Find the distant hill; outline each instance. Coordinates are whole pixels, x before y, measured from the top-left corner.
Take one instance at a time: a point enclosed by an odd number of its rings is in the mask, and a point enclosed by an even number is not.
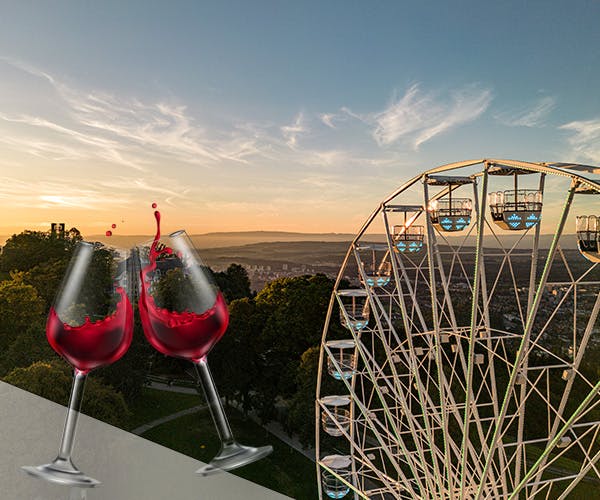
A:
[[[276,242],[317,241],[331,242],[350,241],[355,237],[351,233],[308,233],[277,231],[242,231],[240,232],[215,232],[190,235],[196,245],[200,248],[230,247],[257,243]],[[127,247],[152,239],[154,235],[122,235],[116,234],[109,238],[114,245]],[[94,234],[88,235],[84,234],[85,238],[90,240],[109,241],[104,234]],[[11,235],[0,235],[0,245],[4,243]]]
[[[215,232],[190,235],[194,243],[199,249],[205,249],[227,247],[227,248],[260,243],[289,242],[351,242],[356,234],[346,233],[308,233],[277,231],[248,231],[246,232]],[[116,235],[110,237],[111,244],[123,247],[130,247],[141,242],[152,240],[153,235]],[[514,233],[506,231],[501,233],[504,246],[514,245],[522,236],[521,232]],[[562,245],[576,247],[576,234],[564,234],[562,238]],[[552,240],[553,234],[543,234],[540,239],[540,248],[548,248]],[[86,239],[104,241],[109,240],[103,235],[84,235]],[[484,241],[485,246],[496,246],[495,239],[491,236],[485,236]],[[371,241],[385,242],[384,234],[374,235],[367,237]],[[465,236],[448,236],[448,241],[455,243]],[[466,246],[474,246],[475,239],[473,235],[467,239]],[[10,235],[0,235],[0,244],[3,245]]]
[[[275,231],[249,231],[247,232],[214,232],[202,234],[194,234],[190,235],[195,245],[200,249],[224,247],[232,247],[260,243],[283,242],[315,241],[332,242],[351,241],[355,235],[350,234],[332,233],[306,233]],[[114,235],[110,239],[113,244],[120,246],[132,246],[138,243],[153,239],[151,235]],[[103,241],[108,239],[103,235],[91,235],[86,237]]]

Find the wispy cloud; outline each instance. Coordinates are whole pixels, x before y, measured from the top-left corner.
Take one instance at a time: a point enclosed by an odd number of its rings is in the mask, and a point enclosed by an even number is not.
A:
[[[291,124],[287,125],[281,127],[281,132],[285,139],[287,144],[291,149],[295,149],[298,145],[298,140],[299,136],[308,132],[309,130],[306,124],[306,121],[303,112],[299,112],[296,116],[294,120]]]
[[[153,102],[134,98],[118,97],[109,93],[74,88],[45,72],[22,62],[0,57],[2,62],[48,83],[61,102],[64,113],[60,116],[46,116],[33,113],[0,114],[0,121],[14,123],[59,135],[53,148],[47,135],[40,146],[40,134],[21,132],[20,136],[12,136],[13,144],[18,142],[40,155],[51,153],[65,144],[65,139],[70,140],[70,156],[95,157],[139,170],[146,170],[147,164],[164,160],[165,155],[172,160],[209,166],[225,161],[246,163],[248,158],[261,154],[262,147],[257,138],[236,127],[220,130],[203,126],[189,115],[186,106],[176,103],[163,101]]]
[[[475,85],[470,85],[451,92],[446,96],[431,92],[423,92],[418,84],[413,84],[402,97],[393,99],[386,109],[368,118],[374,122],[373,137],[379,146],[386,146],[401,140],[406,140],[410,142],[415,150],[422,144],[443,133],[459,125],[475,120],[487,109],[492,99],[492,92],[488,89],[483,89]]]
[[[330,128],[334,129],[336,128],[334,123],[333,122],[336,117],[336,114],[332,113],[323,113],[319,115],[319,117],[324,124]]]
[[[64,183],[48,181],[23,181],[7,177],[0,177],[0,199],[9,203],[11,207],[21,207],[47,209],[66,208],[76,208],[86,210],[110,210],[116,207],[128,207],[132,202],[131,198],[122,193],[115,195],[108,199],[103,190],[89,186],[82,187],[71,185],[66,193]]]
[[[28,126],[29,128],[40,129],[61,136],[59,140],[51,141],[52,137],[47,135],[42,138],[37,133],[22,133],[18,136],[12,135],[6,135],[0,138],[0,142],[10,145],[19,145],[32,154],[55,160],[91,158],[95,157],[113,163],[133,168],[137,170],[144,170],[140,162],[127,157],[129,153],[118,141],[79,131],[41,117],[37,117],[24,114],[12,116],[0,113],[0,121]]]
[[[596,162],[600,162],[600,118],[584,121],[574,121],[563,125],[558,128],[571,132],[572,134],[568,139],[569,144],[573,147],[575,153],[579,155],[586,160],[590,160]]]
[[[549,96],[545,96],[540,98],[531,106],[524,109],[515,110],[503,112],[496,115],[495,119],[507,126],[519,127],[540,127],[544,125],[549,115],[556,106],[556,98]]]

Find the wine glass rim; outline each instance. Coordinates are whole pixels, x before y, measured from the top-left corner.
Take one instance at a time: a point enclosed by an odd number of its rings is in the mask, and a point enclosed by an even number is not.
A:
[[[104,241],[98,241],[80,240],[76,243],[76,247],[91,248],[95,249],[99,247],[110,249],[121,252],[127,252],[128,248],[125,246]]]
[[[187,234],[185,229],[180,229],[165,235],[161,235],[161,239],[164,238],[170,238],[177,237],[182,235]],[[147,240],[139,242],[134,245],[136,247],[147,247],[151,245],[155,240],[154,236],[153,238],[148,238]]]

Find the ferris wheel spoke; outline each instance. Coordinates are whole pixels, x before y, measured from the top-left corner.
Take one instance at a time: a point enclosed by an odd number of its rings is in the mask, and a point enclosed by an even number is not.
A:
[[[500,411],[499,419],[492,440],[489,453],[485,463],[481,482],[475,500],[479,500],[483,492],[481,487],[487,478],[490,465],[499,442],[499,438],[503,421],[507,411],[507,405],[509,398],[509,394],[513,392],[516,379],[525,359],[524,354],[525,350],[528,346],[534,319],[541,300],[543,287],[547,281],[550,270],[564,226],[578,183],[573,180],[569,189],[559,221],[547,256],[546,261],[528,317],[524,330],[522,340],[519,347],[514,365],[508,384]]]
[[[584,479],[590,470],[594,469],[598,478],[600,478],[600,474],[597,469],[596,465],[600,459],[600,451],[598,451],[593,457],[589,459],[578,475],[573,479],[558,498],[557,500],[561,500],[569,498],[567,497],[579,483],[584,480]]]
[[[391,428],[392,437],[403,444],[398,427],[392,416],[390,409],[386,402],[379,385],[375,383],[374,388],[377,393],[386,414],[391,424]],[[367,357],[367,351],[363,348],[359,338],[353,330],[352,334],[356,343],[356,349],[359,353],[369,374],[370,380],[377,381],[377,377],[369,364],[371,362]],[[386,453],[400,474],[400,466],[389,451],[383,438],[379,432],[376,432],[377,437],[381,444],[386,449]],[[356,403],[359,407],[364,416],[372,425],[375,432],[374,424],[368,409],[361,403],[359,403],[360,399],[356,399]],[[343,380],[350,394],[355,394],[354,390],[348,383],[346,379]],[[328,353],[336,365],[336,369],[341,370],[341,368],[329,350]],[[432,460],[435,460],[435,455],[432,450]],[[409,450],[402,450],[407,453]],[[413,463],[410,468],[414,468]]]
[[[432,307],[431,311],[433,324],[433,332],[437,348],[435,352],[437,366],[441,367],[439,346],[440,342],[440,337],[438,317],[438,303],[435,274],[434,261],[436,257],[437,244],[435,238],[434,230],[430,218],[427,218],[426,228],[429,277]],[[442,370],[437,370],[438,380],[438,391],[441,413],[441,418],[443,433],[442,437],[444,452],[444,468],[446,472],[444,480],[447,482],[447,488],[450,492],[454,490],[454,479],[451,473],[450,454],[448,439],[448,415],[446,405],[446,396],[443,390],[442,374]],[[428,207],[430,203],[427,178],[425,176],[423,186],[424,206]],[[436,470],[437,476],[441,481],[442,476],[440,471]],[[444,270],[439,268],[438,270],[441,274]],[[448,191],[451,192],[451,185]]]
[[[374,464],[369,456],[369,453],[365,453],[362,447],[355,443],[350,435],[343,426],[339,425],[335,415],[332,414],[327,405],[319,403],[322,409],[332,422],[335,422],[340,433],[347,439],[356,455],[356,459],[360,460],[367,467],[383,482],[389,482],[391,478],[387,475],[380,471],[378,467]],[[411,493],[415,498],[417,495],[416,491],[411,488],[409,479],[401,472],[400,478],[405,490]],[[412,465],[418,465],[416,463]]]
[[[576,372],[578,371],[586,348],[598,318],[600,311],[600,294],[598,294],[591,312],[577,353],[570,369]],[[556,416],[548,437],[550,441],[555,437],[562,422],[562,417],[576,378],[574,375],[567,379],[567,383],[562,395],[561,400],[556,411]],[[540,470],[544,470],[543,469],[547,460],[543,460],[540,465]],[[534,478],[539,481],[541,473]]]
[[[425,422],[424,421],[425,429],[411,419],[408,420],[410,431],[415,443],[421,442],[421,436],[425,436],[428,441],[429,450],[436,448],[431,439],[431,425],[428,421],[427,417],[435,419],[436,412],[431,412],[430,415],[423,415]],[[386,392],[391,390],[395,399],[400,402],[403,411],[406,416],[410,414],[405,396],[407,391],[391,384],[388,378],[383,378],[387,385],[385,386]],[[373,374],[371,379],[375,381],[380,379],[376,374],[382,371],[377,362],[366,349],[362,349],[365,365],[372,366]],[[423,461],[425,460],[425,453],[423,448],[418,445],[418,451]],[[394,364],[390,364],[394,372],[394,381],[399,383],[400,379],[395,371]],[[416,386],[419,393],[419,398],[428,393],[423,390],[421,386]],[[384,407],[387,407],[385,400],[379,393],[379,398],[383,400]],[[411,367],[409,362],[409,372],[416,369],[413,364]],[[385,342],[383,345],[389,353],[389,347]],[[437,459],[442,457],[441,453],[437,452]],[[412,359],[404,352],[405,359]],[[393,360],[393,354],[387,354]],[[425,406],[421,399],[421,407]],[[380,387],[379,392],[383,390]]]
[[[489,498],[566,498],[583,481],[600,480],[600,398],[593,361],[599,346],[595,338],[600,310],[600,252],[595,256],[592,243],[600,245],[600,216],[577,217],[579,245],[576,249],[563,231],[574,194],[600,192],[600,183],[548,164],[486,159],[446,165],[416,176],[387,198],[368,218],[349,247],[337,279],[325,323],[318,376],[316,425],[341,441],[317,441],[319,494],[341,499],[348,491],[361,498],[416,498],[442,500]],[[540,222],[547,175],[571,183],[548,250]],[[327,370],[345,390],[345,396],[319,396],[332,393],[322,377],[326,360]],[[502,183],[491,175],[514,176],[514,190],[487,192],[487,187]],[[533,189],[517,189],[517,177],[531,172],[538,181]],[[330,321],[337,308],[348,339],[326,341],[328,335],[339,339],[339,329]],[[342,278],[357,272],[358,290],[339,290]],[[344,310],[350,299],[368,308],[354,318],[355,307]],[[326,442],[347,456],[321,455]],[[348,410],[334,409],[331,398],[345,398]],[[330,465],[348,464],[347,469],[327,473]],[[386,244],[376,243],[372,236],[381,233],[382,226]],[[474,192],[471,199],[460,197],[467,187]],[[582,265],[580,253],[593,262]],[[557,181],[548,196],[556,192]]]
[[[361,403],[362,399],[357,397],[355,400],[355,405],[362,414],[364,419],[368,422],[379,444],[396,471],[402,478],[404,474],[395,456],[391,452],[385,439],[377,429],[373,421],[370,410]],[[326,351],[338,371],[342,370],[334,356],[327,346],[325,346]],[[346,388],[351,396],[356,396],[354,389],[345,378],[341,380],[346,384]],[[407,462],[415,477],[419,477],[415,464],[411,462]],[[398,435],[392,434],[390,439],[397,439]],[[405,452],[405,456],[408,456],[408,450],[402,450]],[[422,491],[426,491],[424,487],[420,486]]]
[[[519,484],[517,484],[512,494],[510,495],[509,500],[515,497],[518,493],[534,475],[538,473],[539,469],[547,459],[550,453],[556,446],[560,444],[560,441],[573,425],[577,423],[581,416],[585,414],[585,411],[592,401],[594,397],[598,398],[600,387],[600,380],[586,396],[578,407],[566,421],[560,429],[548,443],[544,450],[533,466],[531,466]],[[598,401],[594,404],[598,406]]]

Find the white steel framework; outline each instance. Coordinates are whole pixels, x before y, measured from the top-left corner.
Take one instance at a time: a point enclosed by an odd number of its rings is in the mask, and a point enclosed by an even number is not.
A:
[[[585,259],[575,236],[575,216],[590,215],[600,183],[593,179],[600,169],[584,165],[485,159],[443,165],[414,177],[384,200],[366,221],[349,248],[336,281],[322,338],[316,402],[316,448],[320,498],[483,499],[567,498],[575,490],[600,492],[600,338],[597,319],[600,312],[600,253]],[[514,180],[514,191],[504,191],[506,182]],[[517,187],[522,178],[528,185],[526,190]]]

